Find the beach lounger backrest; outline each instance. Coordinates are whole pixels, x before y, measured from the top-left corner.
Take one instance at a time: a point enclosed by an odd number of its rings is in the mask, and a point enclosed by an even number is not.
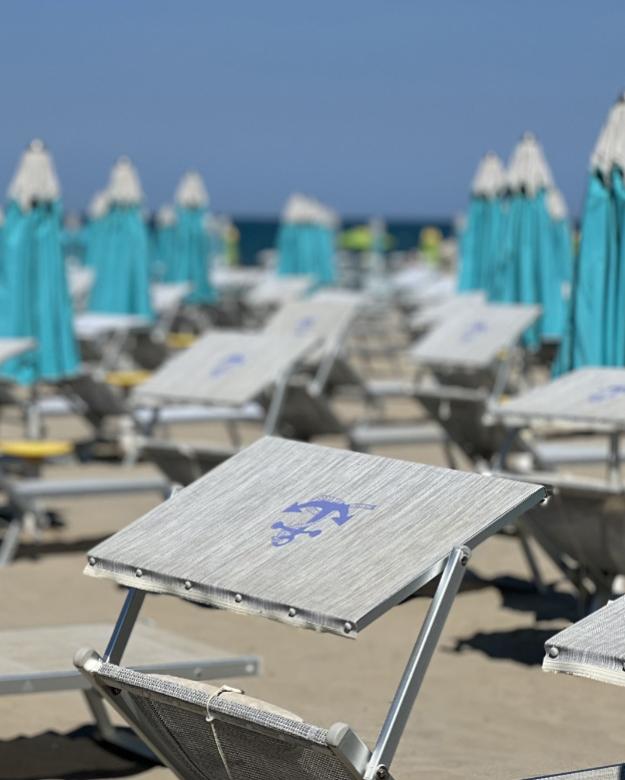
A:
[[[144,674],[104,662],[94,651],[80,651],[75,660],[77,666],[106,698],[132,725],[175,775],[186,780],[357,780],[362,777],[370,754],[367,748],[347,726],[339,723],[327,730],[308,724],[286,710],[246,696],[242,692],[159,675]]]
[[[310,300],[290,302],[281,307],[271,318],[264,329],[265,333],[290,336],[294,338],[315,335],[320,339],[320,351],[324,352],[342,339],[355,316],[359,305],[357,300],[318,300]]]
[[[436,369],[461,369],[469,371],[484,370],[496,364],[501,358],[503,352],[514,346],[528,327],[536,320],[540,313],[539,307],[523,305],[501,304],[479,304],[472,308],[463,309],[450,319],[437,325],[411,349],[410,355],[417,363]]]

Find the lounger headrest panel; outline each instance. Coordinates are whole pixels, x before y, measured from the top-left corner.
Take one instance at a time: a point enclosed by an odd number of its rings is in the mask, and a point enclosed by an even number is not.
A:
[[[526,330],[533,324],[540,314],[540,308],[536,306],[505,304],[477,304],[473,307],[463,307],[453,316],[436,326],[411,349],[411,357],[421,364],[434,367],[446,367],[465,368],[473,370],[486,368],[492,365],[503,351],[515,345]]]
[[[453,549],[464,544],[472,547],[541,500],[546,492],[538,486],[265,436],[97,547],[89,553],[88,574],[109,577],[126,586],[165,593],[227,609],[269,617],[296,626],[325,630],[350,637],[438,574]]]

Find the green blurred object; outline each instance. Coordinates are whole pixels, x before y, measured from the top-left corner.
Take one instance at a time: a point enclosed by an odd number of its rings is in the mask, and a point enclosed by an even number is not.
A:
[[[339,247],[349,251],[362,252],[375,250],[379,251],[381,249],[375,245],[380,239],[374,230],[368,224],[354,226],[343,231],[339,235]],[[381,237],[382,251],[387,251],[393,248],[395,240],[389,233],[385,232]]]
[[[419,238],[419,248],[430,264],[437,265],[440,261],[441,246],[443,239],[443,235],[439,228],[432,226],[426,226],[421,230]]]

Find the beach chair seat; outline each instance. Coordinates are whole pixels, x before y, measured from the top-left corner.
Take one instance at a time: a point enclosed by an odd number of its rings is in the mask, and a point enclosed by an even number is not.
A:
[[[96,723],[98,736],[106,742],[138,752],[144,752],[137,739],[129,740],[127,732],[116,728],[112,723],[100,697],[83,674],[72,665],[71,660],[77,649],[87,641],[97,646],[105,647],[112,631],[109,623],[97,623],[0,630],[0,695],[22,695],[77,691],[83,694]],[[127,649],[126,662],[130,668],[146,673],[167,675],[167,679],[189,678],[194,681],[258,675],[260,663],[258,656],[233,654],[149,624],[137,623]]]
[[[344,724],[336,724],[327,730],[308,724],[291,712],[246,695],[234,689],[175,679],[163,675],[144,674],[105,662],[95,652],[86,650],[76,654],[75,663],[96,688],[132,725],[152,749],[178,777],[198,780],[354,780],[363,776],[370,754],[363,742]]]
[[[148,440],[142,445],[141,454],[144,458],[155,464],[172,483],[185,486],[199,478],[229,458],[237,451],[233,448],[201,445],[193,443],[182,443],[158,440]]]
[[[617,764],[619,765],[606,766],[597,768],[552,775],[530,778],[527,780],[625,780],[625,764]]]

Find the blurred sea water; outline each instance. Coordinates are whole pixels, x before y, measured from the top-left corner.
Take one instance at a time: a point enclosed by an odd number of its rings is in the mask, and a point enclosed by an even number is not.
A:
[[[258,252],[275,247],[279,221],[271,218],[235,218],[233,221],[240,234],[239,245],[240,261],[241,265],[253,265],[257,263]],[[408,251],[417,247],[421,230],[426,227],[437,227],[442,233],[445,238],[451,235],[453,227],[451,220],[406,219],[386,220],[386,228],[393,240],[393,250],[402,251]],[[353,218],[344,220],[341,224],[341,230],[368,222],[366,218]]]

